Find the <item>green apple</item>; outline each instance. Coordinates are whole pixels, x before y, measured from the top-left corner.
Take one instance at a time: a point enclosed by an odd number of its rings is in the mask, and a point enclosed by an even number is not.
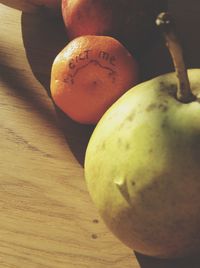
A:
[[[163,75],[138,85],[128,91],[116,102],[112,105],[99,122],[92,135],[87,148],[85,160],[85,176],[89,192],[107,226],[122,242],[132,249],[144,254],[163,258],[170,257],[179,257],[195,253],[200,247],[200,109],[200,69],[190,69],[188,73],[191,91],[184,101],[177,95],[178,88],[183,82],[181,78],[177,86],[177,75],[173,73]]]

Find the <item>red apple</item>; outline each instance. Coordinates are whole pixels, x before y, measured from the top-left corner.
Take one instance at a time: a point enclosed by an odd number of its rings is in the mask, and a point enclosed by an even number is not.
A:
[[[98,35],[109,35],[116,38],[129,48],[129,50],[140,49],[149,44],[153,38],[156,31],[155,21],[156,15],[167,8],[167,0],[90,0],[62,0],[62,12],[63,18],[67,31],[69,39],[73,39],[78,36],[91,34]]]

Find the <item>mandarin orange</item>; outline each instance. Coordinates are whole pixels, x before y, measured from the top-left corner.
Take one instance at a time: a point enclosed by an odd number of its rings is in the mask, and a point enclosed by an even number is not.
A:
[[[113,38],[108,36],[97,36],[89,35],[75,38],[58,54],[53,63],[51,75],[51,92],[53,100],[58,107],[71,118],[79,123],[90,124],[96,124],[108,108],[126,91],[138,82],[138,66],[136,61],[123,45],[120,42]]]

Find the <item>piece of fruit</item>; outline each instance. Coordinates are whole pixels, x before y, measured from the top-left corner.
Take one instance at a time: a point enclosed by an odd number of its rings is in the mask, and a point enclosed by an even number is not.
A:
[[[52,98],[59,108],[75,121],[87,124],[96,124],[103,114],[113,102],[117,100],[122,94],[138,82],[138,67],[136,62],[126,48],[113,38],[106,36],[83,36],[75,39],[68,44],[58,55],[53,63],[51,77],[51,90]]]
[[[30,1],[24,0],[1,0],[1,3],[20,10],[27,12],[34,12],[42,8],[46,8],[50,9],[54,11],[58,11],[60,9],[61,1],[62,0],[28,0]]]
[[[166,10],[167,6],[167,0],[88,0],[62,0],[62,14],[69,38],[72,39],[78,36],[85,35],[108,35],[117,39],[131,51],[139,50],[150,45],[156,32],[155,22],[155,18],[159,12]]]
[[[158,18],[157,22],[162,21],[165,29],[167,23],[165,36],[176,66],[176,73],[166,74],[140,84],[128,91],[116,102],[110,108],[104,115],[97,125],[92,135],[87,148],[85,162],[85,176],[89,192],[101,215],[108,227],[121,241],[134,250],[144,254],[163,258],[183,256],[193,254],[200,250],[200,162],[200,69],[193,69],[188,71],[189,81],[176,38],[170,26],[170,16],[162,13]],[[179,80],[177,85],[177,75]]]

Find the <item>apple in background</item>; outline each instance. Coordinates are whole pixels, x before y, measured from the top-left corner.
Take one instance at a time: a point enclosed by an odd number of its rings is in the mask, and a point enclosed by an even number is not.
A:
[[[44,7],[51,10],[52,11],[56,12],[60,9],[61,1],[62,0],[1,0],[1,3],[13,8],[26,12],[34,12],[41,8],[45,8]]]
[[[62,0],[62,13],[68,36],[70,40],[82,35],[109,35],[117,39],[132,52],[138,49],[140,50],[149,45],[152,41],[157,30],[154,22],[158,13],[167,9],[167,0],[90,0]]]

